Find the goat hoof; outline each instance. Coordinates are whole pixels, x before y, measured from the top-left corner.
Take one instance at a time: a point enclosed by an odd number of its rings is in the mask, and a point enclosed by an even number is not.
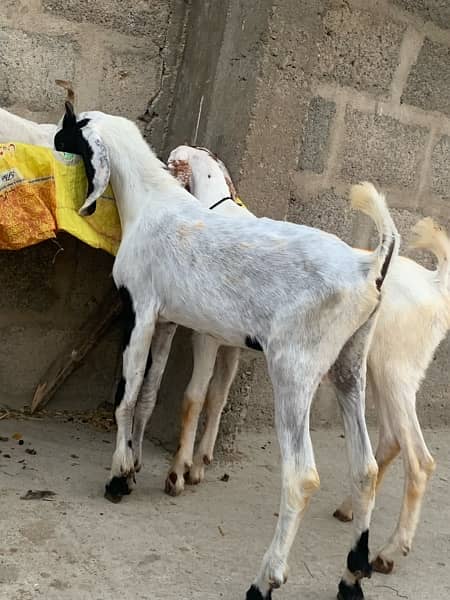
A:
[[[118,477],[114,476],[109,483],[106,484],[105,489],[104,497],[113,503],[117,503],[121,501],[123,496],[130,494],[131,491],[128,485],[127,477]]]
[[[271,600],[272,598],[272,590],[270,589],[267,595],[263,596],[259,589],[254,585],[252,585],[249,589],[246,594],[246,600]]]
[[[187,483],[191,485],[197,485],[203,481],[205,475],[205,471],[204,464],[200,465],[194,463],[190,468],[188,473],[185,478]]]
[[[338,509],[333,513],[333,517],[342,522],[347,523],[345,522],[350,522],[353,520],[353,516],[351,516],[343,512],[339,509]]]
[[[180,495],[184,489],[184,478],[176,473],[171,471],[166,479],[165,486],[165,492],[170,495],[174,497]]]
[[[133,474],[128,475],[127,480],[127,484],[129,491],[128,493],[131,493],[136,486],[137,484],[135,472],[131,473]]]
[[[394,565],[394,561],[386,559],[384,559],[379,556],[377,556],[372,562],[373,571],[384,574],[390,574],[393,570]]]
[[[337,600],[364,600],[364,595],[359,581],[352,585],[345,582],[346,581],[341,580],[339,584],[338,592],[337,596]]]

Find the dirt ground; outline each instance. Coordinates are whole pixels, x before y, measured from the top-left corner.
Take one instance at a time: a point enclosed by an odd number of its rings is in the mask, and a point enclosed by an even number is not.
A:
[[[162,493],[169,453],[146,441],[144,470],[139,474],[137,490],[116,506],[103,499],[103,488],[113,448],[113,433],[98,431],[87,425],[45,419],[40,421],[4,419],[0,423],[0,598],[7,600],[119,600],[242,600],[273,533],[279,499],[278,451],[273,433],[242,436],[238,442],[242,455],[236,462],[211,466],[204,485],[187,488],[183,497],[171,498]],[[344,443],[340,430],[312,432],[322,485],[304,520],[290,558],[290,576],[286,587],[274,594],[274,599],[333,600],[350,541],[350,526],[336,521],[330,516],[344,493],[346,474]],[[427,440],[439,463],[426,500],[421,524],[411,556],[399,560],[391,576],[375,574],[364,586],[367,600],[389,600],[399,598],[415,600],[434,600],[450,598],[450,545],[449,460],[450,440],[449,431],[426,431]],[[371,532],[371,545],[373,550],[388,536],[397,518],[402,485],[400,463],[395,464],[377,501]],[[47,500],[21,500],[27,490],[50,490],[56,494]],[[226,472],[230,480],[220,480]]]

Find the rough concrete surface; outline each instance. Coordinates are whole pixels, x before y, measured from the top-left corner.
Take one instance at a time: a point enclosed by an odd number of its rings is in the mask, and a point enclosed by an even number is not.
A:
[[[45,111],[60,100],[60,93],[54,82],[55,78],[73,80],[75,71],[75,64],[80,48],[79,44],[69,35],[48,35],[40,33],[27,32],[0,27],[0,68],[2,75],[0,82],[0,102],[3,107],[8,107],[21,102],[24,97],[29,99],[28,104],[30,111]],[[16,54],[19,46],[21,50],[20,55]],[[35,60],[39,55],[39,61]]]
[[[421,162],[423,158],[428,133],[425,128],[402,124],[390,117],[364,113],[357,111],[347,110],[345,117],[346,134],[344,143],[341,148],[341,177],[350,181],[359,181],[368,179],[384,186],[391,184],[409,188],[413,186],[418,175]]]
[[[415,105],[424,109],[435,110],[450,115],[450,100],[446,92],[450,84],[450,48],[446,45],[438,44],[426,39],[419,55],[417,62],[413,67],[407,82],[406,88],[402,98],[403,102]]]
[[[397,64],[400,45],[405,26],[392,20],[385,20],[379,11],[370,12],[356,9],[345,3],[319,2],[320,8],[324,3],[327,8],[322,20],[322,35],[318,45],[319,57],[319,77],[326,80],[335,81],[339,84],[369,91],[377,95],[387,94]]]
[[[395,4],[400,6],[404,9],[420,16],[425,21],[431,20],[435,24],[444,29],[448,28],[450,23],[450,6],[447,0],[394,0]]]
[[[446,200],[450,200],[450,170],[447,168],[450,163],[450,136],[442,136],[439,140],[433,150],[432,157],[432,182],[434,191],[440,195]]]
[[[198,487],[188,487],[184,495],[174,499],[163,494],[162,486],[169,460],[168,452],[145,442],[144,469],[139,475],[137,489],[116,506],[103,499],[103,486],[111,458],[113,435],[91,429],[87,425],[50,421],[24,421],[2,420],[0,424],[0,435],[10,439],[0,442],[1,511],[0,576],[1,597],[10,600],[140,600],[237,600],[243,598],[273,533],[279,502],[279,480],[278,451],[272,432],[242,437],[238,440],[239,455],[233,463],[215,465],[209,469],[205,483]],[[344,441],[339,430],[312,432],[322,487],[311,503],[291,553],[289,583],[273,595],[274,599],[333,600],[351,537],[351,526],[336,521],[330,516],[345,491]],[[377,574],[363,583],[367,600],[434,600],[448,598],[450,593],[450,511],[448,496],[450,438],[447,431],[427,431],[426,437],[438,461],[438,468],[427,497],[415,545],[409,557],[398,561],[393,575],[387,576]],[[400,464],[396,463],[388,477],[377,501],[371,533],[371,546],[374,550],[389,534],[397,518],[401,488]],[[56,495],[47,500],[20,500],[28,490],[50,490]],[[11,438],[15,432],[23,436],[23,446]],[[228,482],[220,481],[225,472],[230,476]],[[37,452],[34,456],[25,452],[32,448]]]
[[[328,148],[331,123],[335,113],[335,103],[326,101],[320,97],[314,97],[310,102],[303,135],[301,152],[298,165],[300,170],[309,170],[315,173],[322,173],[324,169],[326,161],[326,155]]]

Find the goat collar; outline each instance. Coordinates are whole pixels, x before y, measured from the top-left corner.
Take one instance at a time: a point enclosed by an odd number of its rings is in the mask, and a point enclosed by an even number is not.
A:
[[[241,207],[246,208],[245,204],[243,203],[241,199],[237,196],[233,198],[232,196],[226,196],[208,208],[211,210],[215,208],[227,200],[231,200],[236,204]]]
[[[212,210],[224,202],[228,200],[230,200],[234,201],[232,197],[231,196],[227,196],[223,198],[209,207],[209,210]]]

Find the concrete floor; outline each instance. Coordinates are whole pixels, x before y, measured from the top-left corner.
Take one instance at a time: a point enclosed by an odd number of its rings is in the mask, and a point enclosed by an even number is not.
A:
[[[161,448],[146,442],[144,471],[139,474],[137,489],[117,506],[103,500],[103,486],[112,453],[113,433],[99,432],[86,425],[48,420],[0,420],[0,436],[7,436],[9,441],[0,441],[0,598],[11,600],[119,600],[182,600],[243,599],[273,532],[279,496],[279,474],[277,448],[272,434],[243,436],[239,441],[242,454],[237,462],[212,466],[203,485],[187,489],[184,495],[173,500],[161,491],[170,455]],[[345,489],[344,441],[337,430],[313,432],[313,437],[322,486],[310,507],[291,554],[289,582],[274,595],[274,599],[330,600],[334,598],[350,540],[350,527],[330,517]],[[448,431],[428,431],[426,437],[439,463],[426,502],[414,549],[409,557],[398,562],[394,574],[387,576],[376,574],[364,586],[367,600],[388,600],[395,599],[434,600],[450,598],[450,542],[449,463],[450,437]],[[387,479],[374,514],[371,543],[373,549],[388,536],[396,521],[402,484],[400,465],[396,464]],[[20,500],[28,489],[53,491],[57,494],[50,500]],[[11,437],[15,432],[23,435],[23,445]],[[219,480],[225,473],[229,474],[229,482]],[[32,448],[36,450],[35,456],[24,451]]]

